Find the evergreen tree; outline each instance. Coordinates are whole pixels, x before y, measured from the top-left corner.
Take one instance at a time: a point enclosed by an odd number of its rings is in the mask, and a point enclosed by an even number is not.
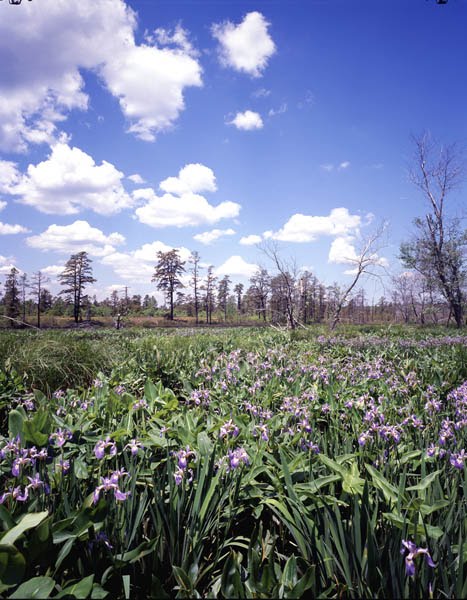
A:
[[[184,287],[180,279],[180,277],[185,270],[184,266],[185,262],[181,260],[178,250],[174,249],[165,253],[160,251],[157,254],[158,262],[155,268],[155,272],[151,280],[157,283],[157,288],[161,290],[165,291],[170,308],[170,313],[169,317],[172,321],[174,317],[174,294],[177,289]]]
[[[214,294],[215,286],[217,279],[213,273],[214,269],[213,265],[209,265],[205,281],[201,288],[205,292],[203,297],[206,314],[206,323],[211,324],[212,322],[212,314],[214,310]]]
[[[241,313],[242,309],[242,297],[244,286],[242,283],[237,283],[234,288],[234,294],[236,295],[236,299],[237,309],[238,313]]]
[[[84,293],[85,286],[96,281],[92,275],[91,260],[85,251],[75,254],[73,254],[67,262],[64,270],[59,276],[60,284],[65,287],[60,293],[66,296],[73,305],[73,315],[76,324],[82,320],[81,311],[83,307]]]
[[[227,305],[229,292],[230,282],[231,284],[230,278],[226,275],[219,281],[218,286],[218,295],[217,293],[218,300],[218,304],[219,308],[223,311],[224,315],[224,321],[228,320],[227,319]]]
[[[196,323],[197,325],[199,322],[199,306],[200,302],[199,293],[199,284],[200,256],[197,251],[193,251],[189,260],[192,266],[191,271],[192,277],[190,282],[193,287],[193,296],[194,308]]]
[[[43,284],[48,280],[41,271],[39,271],[33,274],[31,287],[32,293],[35,299],[37,307],[37,327],[40,328],[40,318],[41,312],[47,308],[46,305],[49,302],[51,307],[51,298],[50,294],[47,290],[43,288]],[[50,299],[44,293],[47,292]]]
[[[5,314],[10,320],[11,325],[13,328],[20,314],[20,291],[18,279],[19,279],[19,270],[13,267],[6,279],[4,286],[4,294]]]

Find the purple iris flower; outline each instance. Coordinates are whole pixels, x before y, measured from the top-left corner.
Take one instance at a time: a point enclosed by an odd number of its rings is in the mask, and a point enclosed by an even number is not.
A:
[[[49,436],[49,440],[51,443],[54,442],[54,445],[58,447],[62,447],[66,442],[67,440],[71,439],[73,435],[71,431],[67,430],[58,429],[58,431],[54,433]]]
[[[419,547],[417,547],[415,543],[406,540],[402,540],[401,554],[406,554],[405,559],[406,571],[406,575],[410,577],[415,576],[415,564],[414,559],[418,556],[423,554],[429,567],[433,568],[436,566],[432,559],[428,549]]]
[[[117,452],[117,448],[115,443],[111,441],[110,436],[107,436],[103,442],[102,440],[97,442],[94,448],[94,453],[96,458],[100,459],[104,458],[105,452],[107,448],[110,448],[109,453],[110,456],[114,456]]]
[[[249,462],[249,458],[247,452],[242,448],[238,448],[233,451],[229,451],[228,455],[229,457],[229,470],[234,470],[239,467],[242,463],[248,466]]]
[[[182,449],[177,452],[176,455],[178,459],[178,465],[179,469],[184,470],[188,467],[187,466],[189,460],[191,456],[195,457],[196,456],[194,451],[190,450],[189,446],[187,446],[186,449]]]
[[[114,492],[114,496],[117,501],[126,501],[131,492],[122,492],[119,487],[119,479],[125,476],[128,476],[128,473],[124,469],[112,472],[110,477],[101,477],[101,485],[97,486],[93,494],[93,503],[96,504],[97,503],[102,492],[112,491]]]
[[[124,450],[128,448],[130,449],[132,457],[133,456],[137,455],[139,449],[144,447],[141,442],[140,442],[135,439],[131,439],[129,443],[124,447]]]
[[[463,469],[464,465],[464,461],[466,456],[465,451],[463,448],[460,453],[452,453],[450,457],[450,462],[452,466],[458,469]]]
[[[4,492],[0,497],[0,504],[3,504],[8,497],[12,497],[15,501],[22,502],[27,501],[29,492],[27,486],[22,494],[21,490],[21,486],[14,487],[14,489],[10,487],[8,492]]]

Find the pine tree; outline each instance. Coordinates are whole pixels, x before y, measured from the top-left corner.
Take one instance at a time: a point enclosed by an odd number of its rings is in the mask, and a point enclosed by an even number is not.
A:
[[[196,324],[200,323],[199,322],[199,308],[200,304],[199,289],[200,254],[196,251],[193,251],[189,260],[192,266],[191,271],[192,277],[190,282],[193,287],[193,296],[194,308]]]
[[[5,314],[10,320],[11,325],[13,328],[20,314],[20,291],[18,279],[19,273],[18,269],[13,267],[6,279],[4,286],[4,294]]]
[[[212,321],[212,314],[214,310],[214,292],[215,286],[217,279],[213,273],[214,269],[213,265],[209,265],[205,281],[201,288],[204,292],[204,296],[203,298],[206,314],[206,323],[211,325]]]
[[[178,250],[174,249],[166,252],[159,251],[157,254],[158,262],[155,268],[155,272],[152,278],[152,282],[157,282],[157,288],[161,290],[165,291],[170,308],[170,320],[174,320],[174,294],[177,289],[184,287],[180,279],[180,277],[185,270],[184,266],[185,262],[181,260]]]
[[[227,306],[230,284],[231,282],[229,277],[226,275],[219,281],[218,286],[218,304],[219,308],[223,311],[224,315],[224,321],[228,320],[227,319]]]
[[[244,286],[242,283],[237,283],[234,288],[234,290],[233,290],[236,295],[237,309],[238,313],[242,313],[242,297]]]
[[[67,297],[73,304],[73,315],[76,324],[82,320],[81,313],[83,306],[84,295],[83,292],[87,284],[93,283],[97,280],[93,278],[92,273],[91,260],[85,251],[73,254],[67,262],[64,270],[59,276],[60,283],[65,288],[59,293],[67,296]]]
[[[37,307],[37,327],[40,328],[40,319],[41,311],[45,309],[44,305],[47,300],[43,292],[48,292],[43,288],[43,284],[48,280],[41,271],[37,271],[39,272],[34,273],[32,279],[31,289],[36,301]]]

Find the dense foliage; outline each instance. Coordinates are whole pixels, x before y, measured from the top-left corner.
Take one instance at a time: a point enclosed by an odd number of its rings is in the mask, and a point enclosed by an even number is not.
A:
[[[467,339],[417,331],[344,332],[331,338],[303,329],[291,336],[278,330],[249,330],[215,332],[99,332],[55,332],[3,334],[0,356],[0,592],[4,597],[149,598],[179,597],[295,598],[309,591],[318,597],[467,597],[466,495]]]

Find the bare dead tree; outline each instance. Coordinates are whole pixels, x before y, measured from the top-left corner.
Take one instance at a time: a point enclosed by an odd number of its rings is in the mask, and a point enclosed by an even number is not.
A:
[[[414,224],[416,230],[412,240],[401,245],[400,257],[406,267],[416,270],[429,281],[435,282],[448,303],[458,328],[463,325],[465,296],[463,289],[467,278],[466,266],[467,232],[458,217],[447,215],[446,204],[448,194],[460,185],[465,173],[465,163],[463,154],[456,144],[448,146],[439,146],[428,134],[413,138],[415,153],[409,179],[421,190],[428,204],[428,211],[423,217],[415,219]]]
[[[377,271],[384,267],[384,263],[378,253],[382,247],[382,239],[387,227],[387,223],[383,222],[371,233],[365,237],[360,237],[357,248],[354,256],[343,257],[343,263],[353,266],[350,273],[354,276],[351,282],[346,288],[342,289],[337,299],[330,326],[331,330],[335,329],[340,320],[342,310],[349,298],[354,288],[363,276],[379,277],[379,275]]]
[[[282,285],[284,296],[284,306],[287,318],[287,326],[292,330],[296,328],[299,323],[296,314],[297,302],[296,283],[299,272],[295,259],[286,260],[281,256],[277,242],[269,240],[258,246],[261,251],[272,261],[278,272]]]

